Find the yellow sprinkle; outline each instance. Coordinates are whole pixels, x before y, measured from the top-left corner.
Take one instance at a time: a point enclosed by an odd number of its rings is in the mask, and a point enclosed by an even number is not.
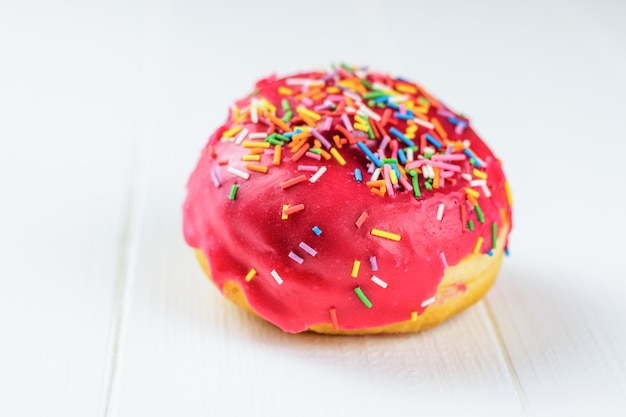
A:
[[[353,266],[352,268],[351,277],[356,278],[358,274],[360,267],[360,261],[358,260],[354,260]]]
[[[239,107],[235,105],[233,109],[233,119],[237,119],[239,115],[239,111],[240,111]]]
[[[481,248],[483,241],[483,237],[481,236],[479,236],[475,245],[473,253],[478,254]]]
[[[296,109],[296,110],[300,116],[305,116],[317,121],[321,120],[321,115],[304,107],[300,106],[299,105]]]
[[[359,131],[367,132],[369,131],[369,127],[367,125],[360,123],[354,123],[353,125],[354,129],[361,130]]]
[[[418,129],[417,123],[412,125],[408,126],[406,130],[407,133],[413,133],[417,131]]]
[[[284,86],[280,86],[278,89],[278,92],[283,95],[292,95],[294,91],[289,88]]]
[[[508,181],[505,181],[504,186],[508,202],[511,207],[513,204],[513,200],[512,195]]]
[[[245,278],[245,280],[246,282],[250,282],[256,274],[257,272],[255,268],[251,268],[251,269],[247,274]]]
[[[281,159],[282,150],[282,146],[278,145],[275,145],[274,149],[273,164],[274,165],[280,165]]]
[[[330,94],[337,94],[341,92],[341,91],[338,87],[334,86],[326,88],[326,92]]]
[[[367,125],[367,122],[358,114],[354,116],[355,121],[358,123],[365,125]]]
[[[241,143],[244,148],[269,148],[271,143],[267,142],[257,142],[249,141],[245,141]]]
[[[400,92],[412,94],[416,94],[417,92],[416,88],[413,86],[408,84],[398,83],[396,86],[396,90]]]
[[[472,171],[474,176],[481,179],[487,179],[487,175],[486,173],[479,170],[475,168],[474,167],[473,171]]]
[[[411,314],[411,319],[412,321],[416,321],[418,317],[418,315],[417,311],[412,311]]]
[[[226,138],[230,138],[242,130],[242,126],[238,125],[226,131],[221,135]]]
[[[264,151],[264,149],[260,148],[251,148],[248,153],[248,155],[255,155],[262,154]]]
[[[405,136],[409,139],[415,139],[415,134],[413,133],[406,133]]]
[[[465,188],[466,194],[467,194],[475,198],[477,198],[480,196],[479,192],[473,189],[469,188]]]
[[[412,111],[415,113],[425,114],[428,113],[429,109],[424,107],[417,107]]]
[[[394,185],[398,184],[398,180],[397,176],[396,171],[392,169],[389,173],[391,178],[391,183]]]
[[[269,102],[266,98],[262,98],[261,100],[264,109],[268,109],[271,113],[275,114],[276,112],[276,106],[275,106]]]
[[[284,213],[289,207],[290,206],[286,204],[282,206],[281,219],[284,220],[288,219],[288,215]]]
[[[346,165],[346,161],[344,159],[335,148],[331,148],[330,151],[331,155],[338,161],[341,166]]]
[[[399,241],[401,238],[401,236],[397,234],[381,230],[380,229],[372,228],[370,234],[371,232],[371,235],[380,237],[395,241]]]
[[[269,168],[266,166],[250,164],[246,164],[246,167],[248,170],[263,173],[267,173]]]
[[[257,155],[259,154],[255,155],[245,155],[241,157],[241,160],[244,161],[260,161],[261,157],[261,155]]]

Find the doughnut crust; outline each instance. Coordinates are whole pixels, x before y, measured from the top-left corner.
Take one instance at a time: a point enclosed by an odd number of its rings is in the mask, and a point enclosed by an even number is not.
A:
[[[184,207],[184,233],[206,273],[227,298],[288,332],[312,331],[335,334],[357,334],[415,331],[431,327],[480,299],[496,279],[511,227],[511,197],[500,162],[470,127],[468,119],[451,111],[417,84],[359,68],[345,68],[261,80],[253,93],[235,104],[226,121],[210,138],[188,183],[188,195]]]

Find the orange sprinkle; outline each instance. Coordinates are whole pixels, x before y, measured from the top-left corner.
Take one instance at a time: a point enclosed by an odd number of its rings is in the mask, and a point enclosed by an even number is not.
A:
[[[322,149],[320,149],[320,153],[322,157],[326,160],[330,160],[331,158],[331,154],[330,154],[326,151]]]
[[[307,115],[305,115],[301,114],[300,116],[303,121],[309,126],[311,127],[315,127],[316,125],[316,121],[312,118]]]
[[[300,159],[308,150],[310,148],[310,144],[305,142],[301,148],[296,152],[294,154],[291,158],[291,161],[295,162],[296,161]]]
[[[246,168],[251,171],[263,173],[267,173],[269,169],[267,166],[258,165],[250,164],[246,164]]]
[[[273,114],[269,112],[266,112],[265,115],[269,120],[277,126],[281,128],[284,132],[290,132],[293,130],[287,124]]]
[[[383,186],[379,188],[371,188],[371,192],[377,195],[382,197],[385,195],[386,191],[386,187],[384,186]]]
[[[337,148],[341,149],[342,147],[341,140],[339,136],[340,135],[334,135],[333,138],[333,140]]]
[[[390,108],[386,108],[382,115],[381,122],[380,122],[382,127],[385,127],[389,120],[392,114],[392,110]]]
[[[334,86],[331,86],[326,88],[326,92],[329,94],[336,94],[341,92],[341,91],[338,87]]]
[[[380,187],[385,185],[386,181],[383,179],[384,180],[368,181],[367,180],[366,185],[369,187]]]
[[[399,92],[407,93],[412,94],[416,94],[417,90],[415,86],[409,84],[401,83],[397,83],[395,89]]]
[[[281,183],[280,184],[282,190],[283,188],[283,190],[299,183],[302,182],[306,181],[306,177],[305,175],[302,175],[295,177]]]
[[[229,161],[227,160],[219,160],[218,163],[218,165],[223,166],[228,165]]]
[[[278,145],[275,145],[274,149],[273,164],[277,166],[280,165],[282,152],[282,146]]]
[[[287,208],[286,209],[284,205],[283,207],[283,213],[284,215],[288,215],[304,210],[304,204],[299,204],[294,206],[290,206]]]
[[[465,204],[462,203],[460,206],[461,228],[464,232],[466,227],[467,221],[467,217]]]
[[[433,188],[438,189],[440,184],[440,171],[439,167],[433,167],[434,174],[433,183],[432,181]]]
[[[467,194],[466,196],[468,201],[470,202],[472,206],[474,206],[478,204],[476,199],[470,194]]]
[[[265,151],[264,150],[263,148],[251,148],[248,153],[250,155],[254,155],[261,154]]]
[[[355,223],[356,227],[359,228],[361,227],[368,217],[368,213],[365,211],[364,210]]]
[[[356,141],[350,132],[343,126],[339,124],[334,127],[348,139],[349,143],[353,144],[357,142]]]

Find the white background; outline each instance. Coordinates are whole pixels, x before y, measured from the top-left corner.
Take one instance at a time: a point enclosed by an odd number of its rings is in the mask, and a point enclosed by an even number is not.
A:
[[[626,415],[626,274],[622,266],[626,230],[623,169],[626,138],[626,3],[617,1],[424,2],[404,1],[229,2],[167,0],[104,2],[0,2],[0,416],[403,416],[416,415],[549,416]],[[415,79],[456,110],[467,112],[479,132],[502,159],[514,193],[514,226],[508,259],[497,282],[484,301],[434,329],[415,335],[351,338],[285,334],[225,302],[202,273],[182,238],[181,213],[186,181],[210,132],[224,120],[230,101],[247,93],[260,76],[321,67],[344,61]]]

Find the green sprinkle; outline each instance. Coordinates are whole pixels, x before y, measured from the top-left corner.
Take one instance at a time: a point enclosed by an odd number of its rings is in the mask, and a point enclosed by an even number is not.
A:
[[[237,193],[237,191],[239,187],[237,184],[233,184],[231,188],[229,196],[229,200],[233,201],[233,199],[234,201]]]
[[[364,294],[359,286],[358,286],[353,289],[359,298],[367,308],[371,308],[372,307],[372,303],[371,302]]]
[[[286,123],[290,121],[293,116],[293,112],[290,110],[286,112],[282,119],[282,121]]]
[[[384,96],[387,96],[388,94],[384,92],[377,90],[370,92],[363,95],[363,98],[366,99],[373,99]]]
[[[270,143],[274,145],[282,146],[284,143],[274,138],[269,138],[268,136],[265,141]]]
[[[398,162],[397,158],[383,158],[382,161],[383,164],[398,164]]]
[[[470,231],[474,231],[474,222],[471,220],[470,219],[467,223],[468,228]]]
[[[477,203],[474,207],[479,221],[481,222],[479,223],[484,223],[485,219],[481,209],[479,205]]]
[[[424,183],[425,186],[427,190],[432,190],[432,186],[430,182],[428,181]]]
[[[284,111],[285,110],[286,112],[291,110],[291,108],[289,102],[286,98],[284,98],[281,100],[281,104]]]
[[[321,155],[321,149],[315,148],[311,148],[307,151],[318,155]]]
[[[432,157],[433,153],[426,152],[424,155],[424,156],[426,159],[430,159]]]
[[[497,235],[497,223],[493,222],[495,223],[492,223],[492,249],[496,249]]]
[[[372,107],[376,104],[373,99],[370,99],[367,103],[369,107]]]
[[[276,133],[276,138],[284,142],[289,142],[290,140],[289,138],[281,134]]]
[[[254,90],[250,93],[249,97],[253,97],[259,94],[260,90],[261,89],[256,89]]]
[[[353,73],[352,68],[346,64],[345,63],[341,63],[340,66],[345,70],[351,73]]]
[[[428,100],[424,97],[420,96],[417,100],[422,106],[429,106],[430,104]]]
[[[384,108],[385,107],[385,103],[382,102],[378,102],[376,105],[376,107],[380,108]]]
[[[412,184],[413,188],[414,196],[417,198],[421,197],[421,192],[419,186],[417,174],[416,170],[411,169],[408,172],[411,177]]]
[[[374,90],[374,88],[372,84],[368,81],[365,79],[361,79],[361,83],[367,88],[371,90]]]

